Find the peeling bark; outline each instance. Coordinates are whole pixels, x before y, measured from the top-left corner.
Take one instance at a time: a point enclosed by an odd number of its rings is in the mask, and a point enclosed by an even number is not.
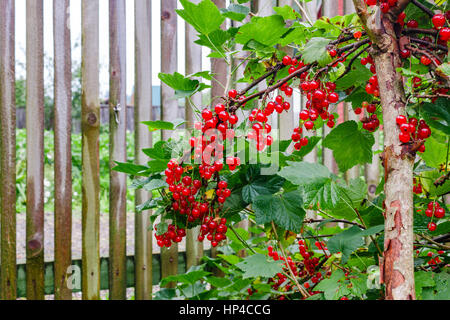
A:
[[[392,21],[396,21],[389,15],[380,16],[379,9],[369,17],[364,9],[363,1],[354,0],[355,6],[373,43],[371,53],[374,59],[378,78],[384,125],[384,145],[383,162],[385,173],[385,184],[384,189],[386,198],[384,203],[385,233],[384,254],[380,261],[381,282],[385,284],[386,300],[410,300],[415,299],[413,250],[413,176],[414,152],[404,153],[405,148],[399,140],[400,131],[396,124],[396,116],[401,115],[406,115],[406,101],[402,77],[396,69],[401,66],[398,41]],[[398,13],[405,7],[409,1],[399,1]]]

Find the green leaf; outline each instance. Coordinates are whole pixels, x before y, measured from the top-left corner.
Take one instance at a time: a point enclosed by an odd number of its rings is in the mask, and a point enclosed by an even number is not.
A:
[[[171,282],[177,282],[187,284],[193,284],[202,279],[206,276],[210,274],[210,272],[207,272],[203,270],[195,270],[197,271],[192,271],[187,273],[174,275],[171,275],[162,279],[160,283],[161,286],[165,286],[167,284]]]
[[[163,130],[173,130],[174,128],[174,124],[171,122],[164,121],[160,120],[155,120],[157,121],[143,121],[142,123],[148,126],[149,131],[154,132],[152,131]]]
[[[152,209],[158,207],[158,200],[156,199],[150,199],[145,202],[141,204],[136,206],[137,213],[138,212],[143,212],[141,211]]]
[[[215,30],[220,28],[225,19],[222,15],[219,10],[214,3],[210,0],[203,0],[197,5],[187,0],[179,0],[184,8],[176,10],[177,14],[196,29],[200,34],[208,35]]]
[[[224,8],[220,9],[220,11],[224,17],[230,18],[232,20],[238,21],[242,21],[249,14],[250,10],[251,9],[247,6],[232,3],[225,10]]]
[[[317,61],[321,64],[329,59],[329,55],[327,51],[327,46],[331,40],[325,38],[319,37],[314,37],[309,40],[306,44],[304,48],[302,57],[305,64],[309,64]]]
[[[261,175],[253,179],[251,179],[248,184],[245,185],[242,190],[242,197],[245,202],[252,203],[255,199],[257,197],[261,195],[269,195],[278,192],[283,185],[285,180],[278,175],[268,176],[261,176]]]
[[[353,294],[354,295],[360,298],[365,298],[363,297],[366,293],[368,288],[367,287],[367,275],[363,274],[358,274],[358,278],[351,278],[350,280],[350,284],[351,282],[352,286],[350,290]]]
[[[217,256],[221,258],[227,262],[232,265],[239,263],[241,260],[242,259],[235,255],[228,255],[218,254]]]
[[[440,172],[437,170],[433,170],[435,171],[429,171],[423,172],[419,175],[422,177],[421,182],[424,190],[429,193],[429,196],[438,196],[446,194],[450,192],[450,180],[446,180],[443,185],[437,187],[433,184],[438,178],[442,177],[445,173],[446,172]]]
[[[164,181],[160,179],[153,179],[143,187],[145,190],[150,191],[161,188],[166,187],[168,187],[168,184]]]
[[[153,147],[149,148],[142,149],[143,152],[150,158],[156,160],[169,161],[171,157],[171,153],[169,149],[166,145],[168,145],[166,141],[161,140],[156,143]]]
[[[301,187],[300,189],[305,207],[318,208],[319,205],[322,209],[333,209],[340,201],[340,192],[339,187],[331,177],[331,172],[325,166],[316,163],[302,162],[287,162],[288,166],[284,167],[278,174],[292,183]]]
[[[359,130],[356,121],[346,121],[335,128],[326,136],[323,142],[323,146],[332,150],[333,150],[333,155],[337,163],[340,170],[344,172],[358,164],[372,163],[372,147],[375,142],[373,135],[363,129]]]
[[[140,175],[138,174],[147,169],[148,169],[146,166],[133,164],[134,163],[127,163],[129,162],[124,163],[115,161],[116,165],[111,169],[114,170],[114,171],[126,173],[130,175]]]
[[[345,264],[350,256],[355,250],[364,245],[363,237],[372,235],[381,231],[384,229],[384,225],[375,226],[366,230],[362,230],[357,226],[355,225],[350,228],[330,238],[327,244],[328,248],[331,253],[335,253],[342,252],[342,262]]]
[[[204,35],[199,35],[199,39],[193,42],[197,44],[210,48],[213,52],[208,56],[212,58],[211,54],[215,54],[217,58],[225,58],[225,51],[223,48],[223,46],[231,37],[230,33],[222,29],[218,29],[214,31],[208,36]]]
[[[172,73],[174,74],[162,73],[158,74],[159,79],[164,83],[175,90],[175,94],[176,98],[185,98],[190,96],[197,92],[198,92],[206,88],[211,87],[201,83],[197,80],[186,77],[177,72]]]
[[[442,64],[437,68],[436,67],[436,72],[438,72],[448,77],[450,77],[450,63],[447,62]]]
[[[306,213],[303,208],[301,195],[299,191],[294,191],[278,195],[262,195],[257,197],[254,201],[252,207],[255,212],[256,224],[264,224],[273,221],[279,226],[286,230],[293,231],[298,233],[301,229],[302,223]]]
[[[213,286],[217,288],[222,288],[227,286],[231,284],[232,283],[231,280],[227,279],[227,278],[211,276],[206,278],[206,282],[210,283]]]
[[[300,14],[297,13],[291,6],[287,5],[283,6],[285,7],[273,7],[273,10],[278,14],[282,16],[284,20],[294,20],[298,18],[301,18]]]
[[[271,15],[273,16],[261,17],[252,17],[251,21],[240,28],[238,33],[235,39],[237,43],[245,44],[251,40],[255,40],[256,41],[267,46],[272,46],[277,44],[282,35],[287,31],[283,17],[278,15]]]
[[[420,112],[426,121],[428,125],[432,127],[440,130],[446,134],[450,136],[450,99],[440,98],[433,103],[423,103],[420,108]]]
[[[354,86],[356,87],[366,83],[370,78],[373,74],[371,73],[369,69],[357,62],[353,63],[350,71],[344,76],[336,81],[336,90],[344,90]]]
[[[283,36],[279,41],[280,46],[286,46],[292,43],[299,45],[302,45],[306,42],[307,36],[311,35],[309,29],[303,25],[297,22],[295,22]]]
[[[244,272],[243,277],[245,279],[249,278],[262,277],[268,278],[272,277],[278,273],[282,271],[282,265],[281,261],[276,261],[269,259],[265,255],[261,254],[255,254],[246,258],[241,262],[235,265]]]
[[[350,292],[342,282],[340,282],[344,277],[344,272],[339,269],[333,272],[330,278],[322,280],[314,289],[318,291],[323,291],[326,300],[336,300],[350,293]]]
[[[448,158],[448,152],[447,145],[446,141],[443,142],[438,140],[435,132],[430,136],[430,137],[426,139],[425,144],[425,152],[420,155],[425,162],[427,166],[433,168],[440,169],[442,165],[445,165],[445,163]]]
[[[420,271],[416,271],[414,274],[414,278],[416,294],[417,298],[421,299],[422,295],[422,289],[425,287],[433,287],[437,284],[436,283],[433,278],[433,274],[432,272]]]
[[[355,211],[355,209],[360,210],[362,201],[366,198],[367,194],[367,184],[360,178],[349,180],[348,185],[344,183],[339,183],[339,189],[340,199],[334,208],[328,212],[330,215],[336,218],[345,219],[352,221],[357,218]]]
[[[312,184],[323,183],[331,178],[331,173],[328,168],[320,164],[315,163],[303,162],[291,162],[287,161],[288,166],[283,168],[278,174],[282,177],[288,180],[294,184],[301,186]]]

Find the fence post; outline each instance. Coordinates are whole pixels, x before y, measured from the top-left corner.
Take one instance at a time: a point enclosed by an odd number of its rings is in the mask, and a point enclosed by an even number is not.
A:
[[[0,195],[1,239],[0,300],[15,300],[17,296],[16,246],[16,170],[15,166],[16,156],[15,146],[16,142],[16,135],[15,76],[15,0],[5,0],[0,2]]]
[[[186,75],[192,74],[197,72],[202,71],[202,50],[201,46],[194,43],[194,41],[198,39],[195,29],[189,24],[185,22],[185,61]],[[197,239],[197,235],[199,234],[200,226],[187,230],[186,241],[186,269],[188,270],[191,266],[198,265],[203,255],[203,242],[199,242]],[[194,121],[195,121],[193,107],[201,108],[202,104],[202,94],[200,92],[193,95],[190,99],[186,99],[185,104],[185,111],[186,129],[192,129]],[[196,0],[193,3],[197,3],[200,1]]]
[[[31,300],[44,299],[44,140],[44,112],[43,45],[43,0],[26,0],[26,87],[27,97],[26,101],[27,161],[27,201],[26,242],[27,272],[26,277],[27,281],[27,298]]]
[[[221,102],[220,97],[225,95],[225,89],[227,81],[227,76],[229,73],[229,69],[227,63],[221,58],[211,58],[211,71],[213,75],[213,78],[211,82],[211,105],[213,108],[216,104]],[[219,8],[226,8],[226,0],[213,0],[213,3]],[[211,257],[216,258],[217,256],[217,247],[211,247]],[[217,276],[223,276],[223,272],[218,268],[214,268],[213,272]],[[224,29],[226,25],[226,21],[222,24],[221,28]]]
[[[99,235],[100,202],[99,193],[99,137],[100,115],[99,89],[99,0],[82,0],[82,115],[82,231],[82,289],[83,299],[93,300],[99,299],[100,289],[100,268]]]
[[[109,239],[110,243],[109,250],[109,275],[110,299],[117,300],[126,298],[126,204],[127,174],[111,170],[115,165],[115,161],[126,162],[126,108],[127,104],[126,97],[126,15],[125,0],[109,0],[109,7],[110,77],[109,120],[110,133],[109,140],[109,160],[110,176],[109,213],[110,217],[109,222]]]
[[[279,139],[282,140],[290,140],[295,124],[299,122],[294,120],[294,111],[293,98],[285,96],[284,101],[290,103],[291,107],[287,112],[283,111],[278,117]],[[281,8],[287,5],[292,7],[294,1],[290,0],[278,0],[278,4]],[[293,56],[294,52],[293,48],[288,47],[279,48],[283,51],[289,56]],[[277,90],[280,95],[282,90]]]
[[[146,164],[148,158],[141,149],[150,147],[152,143],[152,137],[147,127],[139,122],[152,119],[152,83],[151,60],[151,2],[146,0],[135,0],[135,107],[134,105],[135,161],[136,164]],[[152,232],[150,220],[150,211],[144,211],[135,213],[135,295],[137,300],[147,300],[152,298]],[[146,201],[151,197],[151,193],[141,189],[135,191],[135,204],[138,205]]]
[[[72,218],[72,187],[71,134],[71,83],[72,79],[71,66],[71,47],[69,18],[70,20],[70,0],[53,0],[54,60],[54,139],[55,163],[54,167],[55,201],[54,207],[55,217],[55,238],[54,271],[55,300],[72,300],[72,292],[66,285],[67,271],[71,264],[71,240]]]
[[[161,0],[161,73],[174,73],[177,69],[177,17],[175,11],[177,4],[177,0]],[[176,120],[178,113],[178,101],[173,98],[174,94],[174,90],[162,82],[161,87],[161,116],[162,120],[167,121]],[[177,274],[178,264],[178,244],[174,242],[170,248],[161,248],[161,278],[171,275]],[[171,131],[162,131],[162,139],[167,141],[170,137]],[[173,286],[173,283],[168,286]]]

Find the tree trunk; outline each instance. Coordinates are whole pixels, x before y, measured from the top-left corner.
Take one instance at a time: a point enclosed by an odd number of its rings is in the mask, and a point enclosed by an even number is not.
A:
[[[406,101],[402,76],[396,69],[401,66],[401,60],[399,54],[398,40],[394,30],[394,23],[396,16],[405,8],[409,1],[399,1],[396,8],[389,14],[380,15],[379,9],[369,17],[364,0],[354,0],[355,7],[372,40],[373,44],[371,53],[374,59],[378,78],[384,125],[384,143],[383,164],[385,172],[385,185],[384,189],[386,198],[384,203],[385,229],[384,255],[380,260],[380,281],[385,284],[386,300],[410,300],[415,299],[413,250],[413,167],[415,154],[411,154],[407,145],[402,145],[399,139],[400,131],[396,124],[396,116],[401,115],[406,115]]]

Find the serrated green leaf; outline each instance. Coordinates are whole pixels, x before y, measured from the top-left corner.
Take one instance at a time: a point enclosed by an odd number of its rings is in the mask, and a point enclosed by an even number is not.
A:
[[[139,212],[140,212],[158,207],[158,199],[150,199],[145,202],[141,204],[136,206],[136,211]],[[165,232],[164,230],[163,234]]]
[[[279,176],[276,175],[272,176],[259,176],[254,179],[252,179],[243,187],[242,192],[242,197],[245,202],[251,203],[260,195],[268,195],[273,194],[279,191],[283,184],[285,180]]]
[[[165,187],[168,187],[168,185],[164,180],[158,179],[152,179],[150,182],[143,186],[144,189],[148,191],[152,191],[153,190]]]
[[[175,90],[175,98],[184,98],[192,95],[197,92],[210,87],[210,86],[201,83],[197,80],[186,77],[177,72],[172,73],[174,74],[162,73],[158,74],[159,79],[164,83]]]
[[[203,0],[197,5],[187,0],[179,0],[184,8],[176,10],[177,14],[196,29],[200,34],[208,35],[215,30],[220,28],[225,19],[220,12],[216,5],[210,0]]]
[[[279,261],[275,261],[262,254],[255,254],[246,258],[241,262],[235,265],[244,272],[243,279],[259,277],[270,278],[282,271],[282,263]]]
[[[145,167],[147,166],[132,164],[134,163],[129,163],[127,162],[125,163],[114,161],[117,164],[111,169],[115,171],[126,173],[130,175],[140,175],[141,172],[149,168]]]
[[[255,212],[255,216],[257,224],[264,224],[272,221],[285,230],[300,232],[303,220],[306,213],[303,208],[301,195],[299,191],[294,191],[278,195],[262,195],[257,197],[254,201],[252,207]]]
[[[284,20],[294,20],[298,18],[301,18],[301,15],[294,10],[291,6],[287,5],[286,5],[282,7],[273,7],[273,10],[278,14],[282,16]]]
[[[235,39],[237,43],[245,44],[251,40],[254,40],[258,42],[267,46],[272,46],[277,44],[282,35],[287,31],[283,17],[279,15],[271,15],[273,16],[261,17],[252,17],[251,21],[240,28],[238,33]]]
[[[435,138],[436,134],[437,133],[433,133],[430,137],[426,139],[425,144],[425,152],[420,155],[425,162],[428,167],[439,169],[443,166],[448,158],[448,154],[447,143],[443,143]]]
[[[330,238],[327,244],[328,248],[331,253],[335,253],[342,252],[342,262],[345,264],[350,256],[355,250],[364,245],[363,237],[372,235],[381,231],[384,229],[384,225],[377,226],[370,228],[366,230],[362,230],[357,226],[355,225],[350,228]]]
[[[224,17],[230,18],[231,20],[240,21],[244,20],[247,15],[249,14],[250,10],[251,9],[247,6],[232,3],[226,9],[222,8],[221,7],[220,11]]]
[[[293,162],[287,161],[288,166],[283,168],[278,174],[282,177],[288,180],[294,184],[301,186],[310,184],[323,183],[331,178],[331,173],[328,168],[322,165],[317,163],[301,162]]]
[[[325,38],[319,37],[314,37],[309,40],[306,44],[304,48],[302,54],[303,52],[302,58],[306,65],[317,61],[322,62],[329,60],[329,55],[327,51],[327,47],[330,41],[330,40]]]
[[[344,284],[340,282],[344,277],[344,272],[339,269],[334,271],[330,277],[330,278],[322,280],[314,289],[318,291],[323,291],[326,300],[336,300],[340,298],[345,295],[349,294],[349,291]]]
[[[337,163],[340,170],[344,172],[356,165],[370,163],[372,162],[372,147],[375,142],[375,140],[372,134],[364,130],[359,130],[356,121],[346,121],[335,128],[326,136],[323,142],[323,146],[332,150],[333,150],[333,155]]]
[[[437,129],[443,132],[448,135],[450,135],[450,99],[440,98],[433,103],[423,103],[420,108],[420,112],[426,121],[428,125]]]

